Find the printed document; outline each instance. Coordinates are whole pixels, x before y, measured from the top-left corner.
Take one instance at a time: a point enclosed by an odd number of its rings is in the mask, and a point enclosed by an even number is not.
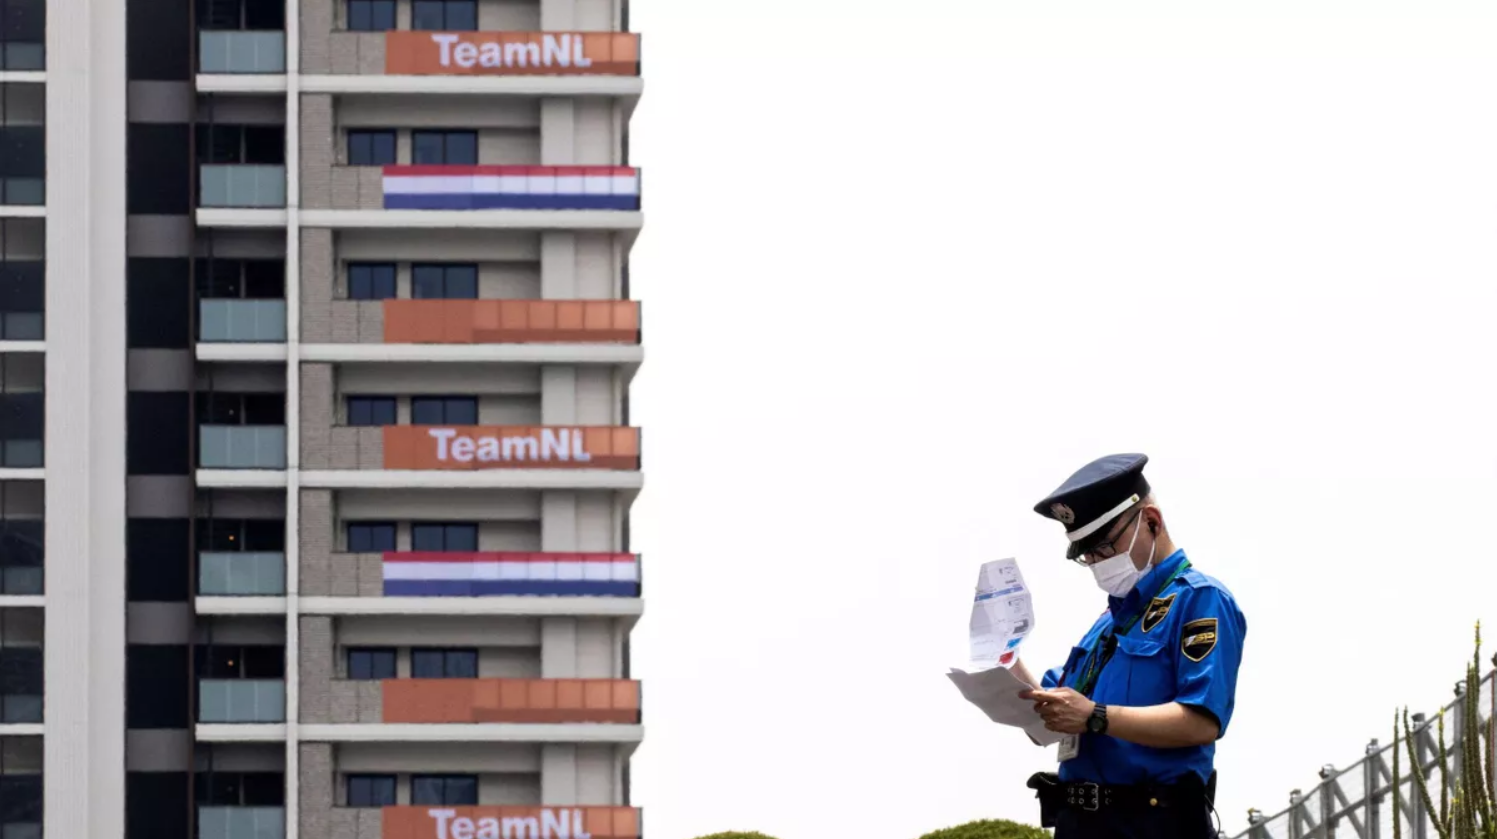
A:
[[[967,700],[980,709],[994,722],[1020,728],[1042,746],[1060,741],[1065,735],[1046,729],[1042,719],[1034,710],[1032,702],[1019,697],[1020,692],[1031,687],[1009,669],[1017,659],[1021,644],[1034,625],[1030,594],[1016,560],[1009,558],[986,563],[980,569],[969,624],[969,655],[972,672],[952,668],[947,676]]]

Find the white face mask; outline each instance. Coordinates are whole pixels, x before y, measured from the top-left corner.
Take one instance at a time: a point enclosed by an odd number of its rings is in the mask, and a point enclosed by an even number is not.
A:
[[[1127,549],[1107,559],[1090,566],[1098,586],[1113,597],[1123,598],[1132,590],[1151,567],[1157,543],[1151,549],[1149,563],[1142,569],[1137,568],[1132,558],[1131,553],[1142,525],[1144,515],[1140,514],[1136,523],[1133,536]]]

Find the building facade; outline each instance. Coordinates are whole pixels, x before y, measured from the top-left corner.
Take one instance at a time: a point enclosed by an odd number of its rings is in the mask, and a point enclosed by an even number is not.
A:
[[[628,256],[642,225],[640,173],[629,165],[628,124],[642,90],[639,37],[629,32],[627,0],[0,0],[0,691],[0,836],[11,839],[639,839],[643,816],[630,802],[629,759],[643,736],[640,685],[630,678],[629,635],[642,610],[640,561],[629,543],[629,508],[642,486],[640,431],[629,424],[629,386],[642,358],[640,305],[630,298]]]

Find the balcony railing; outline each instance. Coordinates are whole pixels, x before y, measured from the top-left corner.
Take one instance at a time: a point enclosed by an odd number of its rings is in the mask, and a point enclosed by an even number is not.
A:
[[[284,469],[286,465],[286,430],[284,426],[255,425],[201,425],[200,429],[199,452],[200,467],[206,469]]]
[[[285,812],[283,807],[217,806],[203,806],[198,808],[198,839],[283,839],[285,825]]]
[[[411,300],[383,300],[385,343],[614,343],[637,344],[640,340],[640,320],[639,303],[634,301],[584,300]]]
[[[279,343],[286,341],[286,301],[273,299],[205,299],[200,301],[199,320],[199,341],[206,343]]]
[[[285,715],[285,680],[251,679],[201,679],[199,683],[198,722],[203,723],[266,723],[283,722]]]
[[[640,684],[636,681],[617,679],[524,679],[502,678],[459,679],[434,678],[430,679],[389,679],[381,681],[383,722],[388,723],[592,723],[637,724],[640,718]]]
[[[199,72],[206,74],[277,74],[285,72],[285,33],[280,31],[199,31]]]
[[[285,554],[281,552],[200,552],[199,557],[199,594],[205,596],[276,596],[285,594]]]
[[[246,164],[203,164],[200,168],[200,206],[206,208],[284,208],[286,204],[286,174],[284,165]]]

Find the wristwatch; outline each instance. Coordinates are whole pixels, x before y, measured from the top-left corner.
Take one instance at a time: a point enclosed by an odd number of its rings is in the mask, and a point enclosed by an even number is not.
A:
[[[1108,726],[1107,707],[1101,704],[1096,704],[1092,712],[1087,721],[1087,731],[1094,734],[1105,734]]]

